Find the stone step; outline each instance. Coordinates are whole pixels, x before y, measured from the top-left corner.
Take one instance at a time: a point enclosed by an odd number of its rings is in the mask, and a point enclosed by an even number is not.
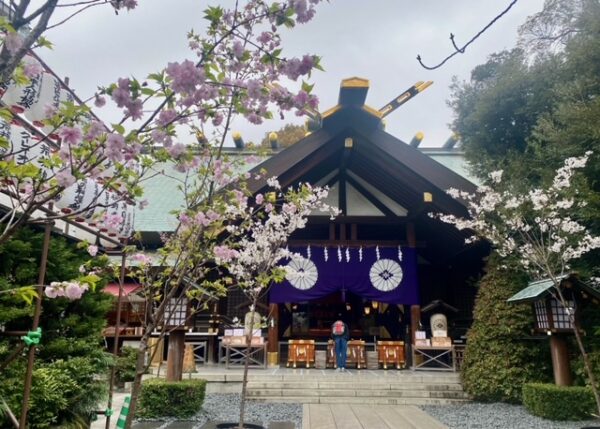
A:
[[[376,397],[332,397],[314,396],[310,397],[306,396],[264,396],[260,397],[249,397],[248,399],[254,402],[296,403],[307,404],[313,403],[328,404],[355,404],[378,405],[447,405],[468,402],[467,399],[431,398],[398,398]]]
[[[413,373],[404,374],[400,371],[394,374],[374,375],[374,372],[369,372],[363,373],[359,372],[345,373],[336,373],[330,374],[331,370],[327,370],[326,380],[330,381],[338,381],[356,383],[364,382],[373,383],[377,383],[382,382],[386,383],[420,384],[424,383],[429,384],[447,384],[460,383],[460,378],[458,374],[451,373],[442,375],[417,375]],[[261,374],[249,374],[248,381],[277,381],[282,382],[286,381],[293,382],[301,381],[308,382],[318,382],[323,381],[324,376],[320,370],[301,370],[303,373],[291,375]],[[243,377],[242,373],[233,372],[224,374],[192,374],[192,378],[201,378],[211,382],[241,382]]]
[[[468,399],[468,395],[464,392],[460,391],[429,391],[407,390],[403,391],[399,390],[348,390],[312,389],[252,389],[247,391],[248,397],[297,397],[301,396],[306,397],[350,397],[373,398],[432,398],[455,399]]]
[[[351,380],[349,381],[295,381],[297,382],[285,381],[280,382],[274,381],[249,381],[247,385],[249,389],[338,389],[369,390],[415,390],[438,391],[462,391],[462,386],[460,383],[444,384],[417,383],[383,382],[360,383]]]

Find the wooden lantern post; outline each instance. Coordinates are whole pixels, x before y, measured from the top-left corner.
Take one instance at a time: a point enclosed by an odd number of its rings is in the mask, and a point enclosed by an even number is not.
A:
[[[164,316],[165,326],[169,333],[167,364],[167,370],[166,379],[169,381],[181,381],[183,374],[183,366],[185,350],[185,336],[186,324],[189,314],[189,300],[185,297],[172,298],[166,307]]]
[[[590,297],[597,301],[600,299],[600,293],[571,276],[563,276],[558,279],[562,293],[568,308],[565,308],[557,298],[553,280],[547,279],[530,282],[527,287],[507,300],[511,303],[531,303],[535,314],[535,331],[546,334],[550,336],[550,345],[555,384],[561,386],[568,386],[572,384],[572,380],[567,341],[567,336],[572,335],[575,329],[580,329],[578,321],[580,309]],[[568,313],[574,314],[573,319]]]

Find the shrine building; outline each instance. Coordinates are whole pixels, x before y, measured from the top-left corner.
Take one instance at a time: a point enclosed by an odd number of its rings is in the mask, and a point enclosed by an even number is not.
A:
[[[415,330],[427,331],[427,337],[431,336],[430,315],[444,313],[448,321],[448,336],[458,343],[463,342],[471,321],[476,289],[472,283],[482,274],[483,260],[490,250],[485,243],[465,244],[466,234],[431,217],[433,213],[467,214],[465,205],[447,194],[449,188],[473,192],[476,187],[468,177],[461,151],[452,141],[441,148],[418,148],[419,137],[409,144],[385,132],[383,117],[397,106],[374,109],[365,104],[370,82],[364,79],[352,78],[342,81],[338,104],[313,119],[312,131],[296,143],[282,150],[275,149],[272,155],[253,168],[250,173],[266,170],[266,177],[276,176],[283,188],[303,182],[330,187],[328,203],[339,208],[342,213],[333,220],[326,213],[315,213],[309,217],[307,227],[296,232],[288,242],[289,248],[304,258],[293,263],[302,275],[272,286],[266,298],[257,309],[268,323],[268,351],[285,358],[289,340],[300,339],[326,341],[330,335],[332,323],[340,317],[350,326],[351,338],[374,342],[380,340],[400,340],[413,345]],[[136,227],[149,247],[159,243],[159,233],[174,230],[177,221],[168,213],[177,206],[175,185],[164,178],[149,180],[145,193],[150,203],[148,208],[136,214]],[[198,340],[209,334],[209,355],[216,356],[216,338],[248,311],[249,302],[240,290],[234,289],[227,296],[212,304],[209,314],[197,314],[191,330],[186,336]],[[254,195],[268,190],[266,179],[250,179],[249,188]],[[241,145],[227,150],[230,155],[246,155],[249,151]]]

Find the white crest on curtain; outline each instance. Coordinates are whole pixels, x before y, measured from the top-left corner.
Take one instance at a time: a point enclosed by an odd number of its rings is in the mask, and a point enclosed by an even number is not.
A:
[[[338,262],[341,262],[342,260],[342,255],[341,248],[342,247],[338,246],[337,251],[338,258]]]
[[[359,249],[359,261],[362,262],[363,256],[363,250],[362,245]]]
[[[328,248],[326,247],[324,247],[324,259],[326,263],[328,260]]]
[[[345,254],[346,258],[346,262],[349,263],[350,261],[350,251],[348,247],[347,246]]]
[[[401,247],[402,246],[398,246],[398,260],[401,261],[403,260],[403,255]]]
[[[376,246],[376,259],[378,260],[380,259],[380,255],[379,246]]]

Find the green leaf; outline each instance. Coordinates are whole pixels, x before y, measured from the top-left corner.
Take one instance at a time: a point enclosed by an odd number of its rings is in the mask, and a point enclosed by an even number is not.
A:
[[[302,81],[302,84],[301,89],[307,93],[311,93],[312,90],[314,86],[314,84],[310,85],[310,84],[304,81]]]
[[[125,133],[125,129],[123,125],[119,124],[111,124],[113,130],[122,135]]]

